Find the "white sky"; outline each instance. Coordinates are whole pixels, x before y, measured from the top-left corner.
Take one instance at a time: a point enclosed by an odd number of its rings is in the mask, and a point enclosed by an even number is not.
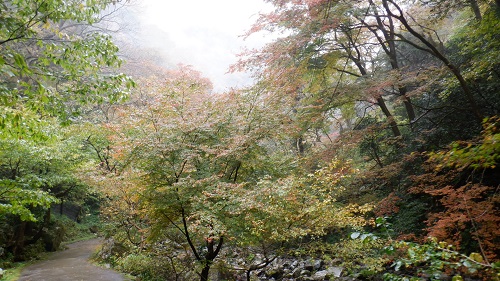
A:
[[[215,91],[221,91],[231,87],[243,86],[251,82],[246,74],[225,74],[231,64],[237,62],[236,54],[240,52],[243,46],[256,47],[263,45],[265,41],[265,36],[254,35],[245,40],[241,37],[258,17],[259,11],[269,10],[269,6],[262,0],[142,0],[140,5],[143,6],[143,13],[141,14],[143,29],[148,29],[152,32],[148,38],[146,45],[159,50],[167,57],[170,63],[175,64],[181,63],[191,65],[213,81]]]

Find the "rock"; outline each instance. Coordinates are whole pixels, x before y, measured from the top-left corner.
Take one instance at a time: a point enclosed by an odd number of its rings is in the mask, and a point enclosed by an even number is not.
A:
[[[309,276],[311,275],[311,271],[305,269],[300,271],[300,276]]]
[[[55,223],[56,226],[49,230],[43,232],[42,237],[42,241],[44,242],[44,246],[46,251],[56,251],[59,249],[62,242],[66,233],[66,228],[60,223]]]
[[[305,270],[312,271],[314,270],[313,263],[312,265],[311,261],[307,261],[304,265],[304,267],[303,267]]]
[[[98,255],[98,258],[104,261],[107,261],[114,256],[123,256],[128,250],[128,249],[124,244],[117,242],[112,238],[109,238],[104,241]]]
[[[286,272],[283,274],[283,278],[285,278],[282,280],[289,279],[290,279],[294,278],[293,274],[290,272]]]
[[[321,270],[323,271],[319,271],[313,274],[312,277],[313,280],[321,281],[327,279],[330,275],[330,273],[326,270]]]
[[[450,276],[444,273],[442,273],[439,278],[439,280],[450,280],[451,278]]]
[[[291,273],[294,278],[295,278],[299,277],[302,270],[303,269],[297,268],[295,268]]]
[[[313,280],[317,281],[328,280],[332,278],[333,277],[337,278],[341,276],[343,269],[342,267],[330,267],[325,270],[318,271],[312,275]]]
[[[340,277],[335,279],[337,281],[357,281],[357,279],[353,277]]]
[[[342,274],[344,268],[342,267],[329,267],[325,270],[328,271],[331,275],[329,276],[334,277],[340,277]]]
[[[269,277],[275,279],[279,279],[283,276],[283,272],[280,270],[276,268],[272,268],[274,269],[271,269],[265,274]]]
[[[334,258],[331,262],[331,264],[335,264],[339,265],[337,264],[342,264],[343,260],[344,259],[338,258]]]
[[[323,261],[321,260],[315,260],[313,264],[313,269],[317,271],[318,270],[320,270],[323,265]]]

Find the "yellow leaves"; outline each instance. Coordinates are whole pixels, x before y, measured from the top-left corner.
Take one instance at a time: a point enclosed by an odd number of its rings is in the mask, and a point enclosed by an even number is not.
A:
[[[442,248],[447,248],[448,245],[449,244],[443,241],[442,241],[438,243],[439,247]]]
[[[350,161],[342,161],[339,159],[333,159],[327,166],[322,168],[318,170],[313,174],[308,174],[307,177],[311,182],[309,183],[312,189],[325,194],[337,195],[341,192],[347,189],[342,185],[343,181],[349,179],[355,171],[350,165]]]
[[[484,261],[484,260],[481,254],[473,252],[473,253],[470,254],[469,258],[474,261],[481,263],[485,262]]]
[[[241,211],[246,214],[246,219],[252,227],[252,235],[276,241],[282,241],[309,235],[320,236],[325,234],[329,229],[346,227],[361,228],[369,223],[364,216],[373,209],[373,205],[359,205],[353,204],[345,206],[334,204],[336,198],[326,189],[316,186],[308,185],[311,175],[304,178],[289,177],[275,181],[271,180],[261,180],[255,189],[246,194],[245,199],[247,211]]]
[[[355,228],[360,228],[368,225],[369,221],[365,217],[367,213],[373,210],[374,206],[373,204],[367,204],[361,205],[353,204],[349,204],[349,205],[342,207],[338,209],[335,215],[335,220],[336,226],[341,227],[345,227],[349,226]]]
[[[50,21],[47,21],[41,26],[45,29],[49,29],[51,26]]]

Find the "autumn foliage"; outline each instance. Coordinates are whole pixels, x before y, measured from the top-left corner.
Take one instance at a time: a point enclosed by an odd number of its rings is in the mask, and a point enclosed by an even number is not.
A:
[[[100,213],[99,229],[104,233],[109,250],[100,252],[101,260],[145,280],[187,280],[234,279],[310,280],[326,263],[344,276],[365,280],[414,280],[424,278],[461,280],[465,277],[498,280],[500,205],[500,72],[498,60],[500,53],[498,1],[449,1],[343,0],[266,0],[274,9],[261,15],[246,36],[261,32],[273,33],[271,42],[257,50],[245,50],[230,71],[249,71],[256,83],[246,88],[215,92],[211,81],[192,66],[181,65],[167,70],[153,60],[136,55],[140,68],[128,63],[121,70],[135,76],[135,83],[123,74],[107,75],[107,68],[122,65],[109,38],[96,32],[88,45],[78,33],[55,45],[31,37],[43,54],[32,61],[23,57],[33,51],[16,40],[38,33],[35,27],[18,34],[0,24],[0,44],[0,106],[8,113],[0,114],[0,202],[0,259],[22,258],[26,247],[41,245],[42,237],[61,228],[52,225],[51,208],[70,200],[82,204],[95,199],[92,211]],[[321,260],[306,270],[284,271],[279,259],[294,259],[293,264],[304,264],[313,259]],[[32,18],[45,34],[60,18],[42,19],[38,13]],[[19,11],[32,12],[26,1],[11,2]],[[98,20],[81,14],[75,21]],[[7,22],[22,23],[22,18],[9,17]],[[66,44],[73,46],[73,53],[65,55]],[[77,54],[85,53],[93,57],[87,61]]]
[[[500,232],[498,226],[500,222],[498,183],[495,179],[498,175],[497,163],[499,150],[498,143],[494,140],[499,138],[498,123],[498,118],[494,117],[484,121],[481,137],[471,141],[464,141],[453,143],[448,149],[430,154],[427,163],[427,173],[414,177],[416,185],[410,191],[414,193],[421,193],[432,196],[437,204],[429,214],[427,222],[429,235],[453,244],[467,252],[472,251],[482,252],[486,256],[493,260],[497,258]]]

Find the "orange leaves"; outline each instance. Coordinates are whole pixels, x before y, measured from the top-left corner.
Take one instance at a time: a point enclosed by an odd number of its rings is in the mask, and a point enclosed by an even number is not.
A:
[[[384,217],[389,216],[399,211],[399,207],[398,205],[401,201],[402,199],[396,195],[394,194],[396,193],[392,192],[390,194],[381,201],[378,204],[374,211],[375,211],[375,216],[378,217]]]
[[[485,255],[491,258],[496,258],[499,248],[500,229],[497,228],[500,223],[499,207],[500,203],[500,196],[498,186],[498,172],[495,166],[497,160],[496,127],[496,118],[492,118],[492,123],[486,121],[482,138],[475,142],[456,142],[452,144],[450,149],[439,151],[430,155],[429,159],[426,163],[428,173],[414,178],[417,185],[410,190],[415,193],[425,193],[434,197],[439,207],[436,211],[429,214],[427,220],[429,235],[451,242],[465,250],[480,250]]]
[[[498,214],[498,205],[500,202],[500,196],[494,188],[476,184],[462,186],[456,189],[449,186],[435,191],[429,191],[430,194],[443,196],[439,200],[446,210],[438,213],[431,214],[428,220],[429,226],[429,235],[458,244],[460,241],[464,242],[462,236],[466,232],[470,232],[474,240],[482,246],[487,256],[494,258],[499,249],[498,244],[500,217]]]

